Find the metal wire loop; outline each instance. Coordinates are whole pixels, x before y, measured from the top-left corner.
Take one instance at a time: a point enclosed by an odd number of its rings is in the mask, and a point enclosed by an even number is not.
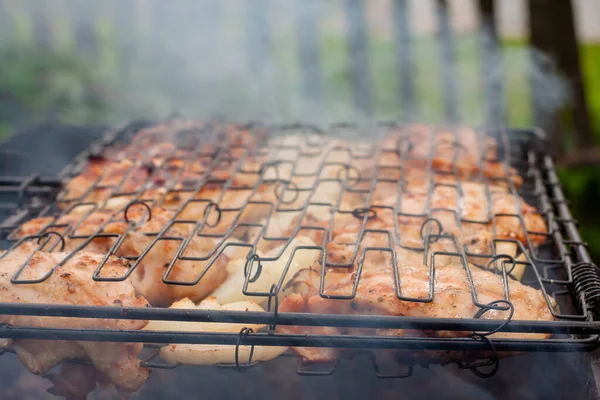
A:
[[[489,336],[499,331],[509,324],[514,314],[514,305],[508,300],[496,300],[487,304],[487,307],[481,308],[477,311],[473,317],[475,319],[481,318],[484,314],[490,310],[496,310],[509,311],[508,318],[501,324],[496,328],[490,331],[486,332],[477,332],[473,331],[474,335],[481,337]],[[507,306],[503,308],[498,308],[497,304],[502,304],[502,303]]]
[[[204,210],[203,216],[206,217],[210,215],[210,211],[214,208],[217,213],[217,217],[216,221],[212,224],[209,223],[207,217],[206,225],[212,228],[216,227],[220,222],[222,217],[222,211],[218,205],[212,201],[209,201],[205,209]]]
[[[278,167],[285,161],[281,160],[275,160],[264,163],[263,165],[262,165],[258,172],[260,176],[264,175],[265,171],[272,166],[275,170],[275,176],[276,174],[275,180],[279,180],[280,178],[279,169]]]
[[[336,370],[340,362],[340,358],[336,358],[334,362],[328,370],[307,370],[303,368],[309,365],[305,365],[300,357],[297,357],[297,367],[296,372],[298,375],[309,376],[329,376],[333,374]],[[326,364],[314,364],[321,366]]]
[[[277,285],[273,283],[269,291],[269,295],[267,307],[267,312],[273,312],[273,316],[276,317],[278,314],[279,298],[278,300]],[[276,324],[270,324],[268,328],[272,331],[274,331],[276,327]],[[272,310],[272,303],[274,304],[274,308]]]
[[[424,239],[426,239],[424,230],[428,225],[430,222],[434,222],[438,227],[438,233],[433,235],[430,233],[427,234],[428,243],[434,243],[438,240],[440,235],[442,235],[443,231],[443,226],[441,222],[436,218],[430,217],[425,220],[421,226],[420,231],[420,236],[423,241],[427,241]],[[435,240],[431,240],[431,238],[435,238]]]
[[[294,182],[287,180],[278,181],[274,188],[274,192],[275,196],[281,203],[286,204],[291,204],[295,202],[299,197],[299,191],[298,187]],[[294,197],[290,200],[285,200],[283,194],[283,193],[287,191],[290,190],[294,192]],[[286,186],[280,190],[279,190],[282,186],[284,183]]]
[[[497,261],[499,261],[503,259],[508,260],[512,265],[510,269],[506,270],[506,274],[508,274],[512,273],[512,272],[516,266],[516,260],[511,256],[507,254],[499,254],[495,256],[488,262],[488,263],[486,267],[487,270],[494,271],[494,273],[499,273],[503,270],[502,269],[498,270],[498,268],[496,265]],[[493,262],[494,266],[492,268],[492,264]]]
[[[475,375],[480,378],[489,378],[495,375],[498,371],[500,362],[498,353],[492,341],[487,337],[478,335],[478,337],[490,347],[492,351],[492,356],[486,361],[468,362],[466,358],[467,354],[468,353],[464,352],[464,362],[459,363],[459,369],[468,369]],[[486,367],[489,366],[493,366],[492,370],[488,372],[483,372],[478,368]]]
[[[247,260],[247,261],[244,268],[244,275],[248,280],[249,283],[252,283],[258,280],[262,271],[262,265],[260,262],[260,258],[258,254],[252,254]],[[259,263],[258,264],[257,270],[254,276],[250,278],[249,275],[252,269],[251,267],[255,260]]]
[[[350,186],[354,186],[360,182],[361,178],[361,174],[357,167],[350,165],[346,164],[343,168],[339,169],[336,174],[336,179],[340,182],[346,182],[350,184]],[[346,171],[346,175],[345,179],[342,179],[341,173],[342,171]],[[356,178],[352,178],[350,171],[352,171],[356,172]]]
[[[230,168],[233,164],[233,156],[230,148],[228,147],[218,147],[214,153],[214,157],[219,157],[217,156],[223,155],[219,161],[218,166],[224,169],[226,169]]]
[[[40,244],[40,242],[43,238],[48,237],[49,237],[53,235],[59,236],[58,237],[61,243],[61,245],[59,250],[60,252],[64,251],[66,244],[64,237],[59,233],[55,231],[50,231],[43,233],[38,239],[36,244]]]
[[[465,151],[467,150],[465,146],[457,140],[452,140],[445,143],[449,144],[452,147],[456,149],[459,149]]]
[[[381,373],[381,370],[378,362],[375,353],[371,352],[370,353],[369,357],[376,374],[377,378],[382,379],[399,379],[411,377],[413,374],[413,366],[411,365],[407,366],[407,371],[404,373],[399,373],[391,375],[386,375]]]
[[[403,154],[401,147],[403,143],[407,143],[406,152],[406,153],[410,153],[414,148],[414,145],[412,141],[409,136],[401,136],[397,139],[396,144],[396,149],[395,149],[398,156],[402,158]]]
[[[246,365],[240,365],[239,360],[239,351],[240,343],[245,340],[250,333],[254,333],[253,329],[245,327],[241,329],[236,342],[235,353],[235,365],[239,372],[244,372],[251,366],[254,350],[254,345],[251,346],[250,351],[249,357]]]
[[[165,346],[160,345],[156,345],[146,344],[145,348],[153,349],[152,354],[144,360],[140,362],[140,366],[144,368],[163,369],[174,369],[183,364],[179,362],[172,364],[163,363],[159,362],[154,362],[153,360],[160,357],[160,349]]]
[[[371,208],[357,208],[352,211],[352,214],[355,218],[363,220],[366,216],[367,220],[377,218],[377,214],[375,210]]]
[[[147,203],[140,200],[134,200],[128,204],[124,210],[124,219],[127,223],[131,222],[128,216],[128,213],[133,205],[140,205],[146,208],[146,210],[148,215],[148,219],[146,222],[150,221],[152,218],[152,212],[151,208]]]

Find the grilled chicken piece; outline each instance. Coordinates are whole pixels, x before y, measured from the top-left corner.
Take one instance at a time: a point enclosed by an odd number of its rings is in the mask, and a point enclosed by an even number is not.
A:
[[[102,156],[91,159],[83,172],[69,181],[59,197],[59,205],[63,210],[75,204],[94,203],[104,209],[119,210],[133,200],[142,199],[168,209],[177,209],[187,204],[190,198],[208,200],[218,203],[221,209],[238,209],[249,201],[277,203],[280,197],[288,207],[291,203],[302,205],[308,196],[315,198],[324,195],[319,193],[325,191],[331,193],[327,197],[335,199],[340,189],[331,191],[331,181],[321,185],[314,194],[306,190],[317,184],[317,179],[356,179],[352,172],[346,173],[347,177],[341,173],[352,160],[346,151],[337,150],[338,141],[324,141],[323,146],[317,146],[307,138],[292,135],[273,139],[267,143],[262,153],[253,153],[250,147],[228,149],[232,154],[218,162],[213,154],[189,154],[176,157],[168,157],[153,155],[144,157],[145,153],[123,156]],[[204,212],[205,202],[187,205],[200,208],[199,214]],[[144,148],[143,144],[132,146],[134,151]],[[284,182],[290,182],[287,190]]]
[[[329,362],[338,358],[340,354],[339,349],[335,348],[297,347],[293,349],[299,357],[303,364],[324,363]],[[321,327],[280,325],[276,328],[278,333],[298,335],[296,334],[309,335],[338,335],[342,332],[337,328],[331,327]],[[285,312],[307,312],[308,307],[306,303],[307,297],[297,293],[293,293],[286,297],[281,306]],[[301,282],[296,278],[292,284],[300,284]]]
[[[17,355],[23,364],[27,367],[29,371],[37,375],[42,375],[64,360],[69,359],[85,360],[89,358],[86,353],[83,347],[75,345],[71,342],[67,341],[53,341],[50,347],[46,341],[36,340],[27,340],[26,339],[16,341],[13,346]]]
[[[176,211],[179,219],[200,221],[208,216],[209,224],[203,228],[203,233],[225,235],[233,225],[267,223],[273,213],[302,207],[306,202],[337,204],[344,183],[335,180],[355,179],[352,172],[344,172],[351,159],[347,151],[338,149],[339,141],[325,141],[322,147],[301,137],[293,135],[270,140],[264,154],[247,156],[240,165],[235,159],[227,165],[209,169],[214,157],[203,156],[194,160],[153,158],[148,161],[125,159],[98,158],[92,159],[83,173],[69,181],[60,198],[62,210],[72,206],[68,214],[87,212],[94,203],[98,209],[115,211],[124,210],[133,200],[142,199],[152,205],[159,205],[163,208]],[[346,195],[341,202],[343,209],[350,210],[361,205],[359,196]],[[250,228],[237,227],[235,237],[242,238]]]
[[[435,275],[433,301],[425,302],[398,300],[393,270],[386,266],[364,270],[359,278],[356,272],[351,273],[329,272],[323,292],[331,296],[350,296],[357,280],[359,280],[355,297],[350,300],[322,298],[319,293],[320,273],[310,270],[300,271],[285,290],[297,292],[287,296],[279,307],[279,312],[307,312],[312,313],[378,315],[471,319],[480,309],[474,302],[466,272],[462,265],[451,264],[435,268]],[[509,279],[510,300],[514,307],[513,320],[533,320],[552,321],[551,305],[540,291]],[[402,265],[399,269],[402,296],[418,299],[428,299],[431,279],[428,268],[422,265]],[[504,299],[504,282],[501,276],[472,267],[470,271],[478,303],[485,304]],[[457,337],[470,336],[472,332],[450,331],[437,331],[393,330],[377,330],[378,335],[410,336]],[[413,354],[409,352],[397,352],[398,359],[411,359],[415,362],[431,363],[435,362],[446,363],[455,356],[447,352],[432,352]],[[331,349],[313,349],[295,348],[296,353],[306,362],[326,362],[338,356],[338,351]],[[549,336],[545,334],[501,333],[490,334],[491,339],[498,338],[537,339]],[[313,328],[277,326],[277,330],[282,333],[311,334]],[[499,320],[507,319],[509,311],[489,310],[480,318]],[[368,332],[368,329],[339,328],[327,334]]]
[[[219,150],[226,149],[225,153],[231,158],[237,157],[247,149],[252,149],[263,140],[267,130],[259,127],[252,128],[233,124],[223,124],[216,127],[202,121],[186,120],[175,120],[168,123],[143,128],[131,137],[128,144],[114,144],[102,152],[102,157],[113,161],[130,160],[135,161],[139,160],[159,162],[166,159],[178,160],[216,155]]]
[[[258,182],[262,163],[266,161],[266,156],[253,153],[254,146],[263,139],[264,132],[258,129],[253,132],[244,127],[228,125],[215,128],[198,121],[173,121],[168,124],[154,126],[140,131],[131,140],[130,145],[108,148],[101,154],[90,159],[83,172],[69,181],[59,197],[59,207],[65,209],[72,205],[87,202],[95,203],[102,207],[116,210],[137,198],[153,201],[167,208],[177,208],[183,204],[177,199],[181,193],[194,194],[200,185],[203,190],[194,197],[214,200],[214,191],[229,180],[232,188],[246,187],[250,189]],[[243,159],[243,170],[237,165]],[[224,200],[223,208],[231,208]]]
[[[169,157],[188,154],[195,151],[205,154],[213,152],[219,147],[231,150],[242,148],[253,148],[264,139],[267,132],[264,127],[233,124],[221,124],[217,126],[203,121],[187,120],[174,120],[167,123],[149,127],[140,130],[132,137],[129,145],[117,152],[113,157],[117,158],[130,157],[136,159],[143,154],[149,154],[155,156]],[[175,147],[179,153],[174,154],[170,151],[163,151]]]
[[[87,252],[81,252],[74,255],[61,266],[57,266],[69,253],[49,253],[36,251],[27,243],[0,255],[0,301],[8,303],[65,304],[96,306],[131,307],[147,307],[148,303],[144,298],[135,295],[133,287],[129,281],[113,282],[97,282],[92,279],[92,275],[102,260],[104,256]],[[54,366],[66,358],[76,358],[89,361],[122,393],[130,393],[136,391],[148,379],[149,370],[142,368],[136,356],[141,350],[141,344],[122,343],[15,340],[14,344],[20,359],[29,370],[37,374],[44,374]],[[149,321],[50,317],[11,315],[0,316],[0,322],[13,326],[21,326],[51,328],[96,329],[121,330],[139,330],[145,327]],[[128,269],[126,262],[110,256],[102,271],[101,276],[107,278],[122,276]],[[46,273],[52,271],[51,275],[41,283],[23,284],[13,284],[10,280],[20,267],[31,257],[18,279],[29,280],[42,278]]]
[[[429,189],[424,186],[411,186],[398,197],[393,195],[380,201],[374,200],[373,205],[398,205],[399,218],[398,223],[401,242],[411,245],[421,242],[418,247],[422,247],[420,228],[426,219],[428,202],[431,212],[430,217],[440,221],[443,233],[454,235],[469,253],[491,254],[492,239],[511,240],[519,240],[527,250],[531,250],[530,245],[535,247],[544,241],[547,228],[545,221],[536,209],[519,197],[502,188],[490,188],[480,183],[464,182],[459,186],[438,185],[432,188],[430,199],[427,194]],[[432,234],[439,234],[439,226],[433,221],[429,223]],[[344,228],[349,231],[356,231],[358,222],[354,222],[354,228],[347,226]],[[391,220],[386,216],[380,216],[379,222]],[[372,223],[377,225],[378,219],[374,218]],[[394,229],[387,224],[389,229]]]
[[[127,213],[128,220],[138,222],[137,226],[126,223],[124,213],[117,214],[107,211],[97,211],[84,216],[77,213],[60,216],[56,220],[52,217],[33,219],[20,227],[17,237],[39,235],[51,231],[60,233],[66,241],[65,250],[70,252],[77,251],[87,251],[104,255],[108,253],[118,240],[124,236],[122,243],[114,251],[114,255],[140,260],[131,274],[130,279],[137,293],[147,298],[153,306],[168,306],[178,299],[186,297],[198,302],[224,281],[227,275],[226,266],[229,260],[226,253],[219,255],[216,251],[211,255],[219,243],[218,239],[194,235],[180,257],[206,260],[177,260],[167,276],[168,268],[185,240],[192,232],[193,224],[179,223],[169,224],[174,217],[173,212],[156,208],[151,209],[151,219],[148,220],[147,209],[142,206],[131,206]],[[163,278],[177,282],[194,283],[206,268],[208,268],[197,284],[187,285],[168,284],[163,282]],[[57,244],[54,237],[50,236],[50,241],[42,250],[53,250],[52,246]],[[169,226],[160,236],[164,238],[155,241],[156,235]],[[54,251],[60,247],[54,246]],[[113,235],[108,237],[102,235]]]
[[[522,185],[522,179],[512,167],[506,167],[504,163],[496,161],[498,157],[497,144],[494,139],[487,137],[480,137],[476,131],[469,128],[443,129],[421,124],[413,124],[405,127],[391,128],[384,139],[381,147],[383,151],[379,158],[379,165],[387,167],[380,170],[381,174],[385,175],[394,171],[389,167],[401,167],[405,169],[425,170],[430,164],[432,170],[444,173],[451,173],[455,172],[462,178],[466,179],[475,178],[482,175],[492,178],[508,179],[518,186]]]
[[[86,400],[88,394],[92,392],[96,387],[98,380],[102,380],[95,368],[91,366],[73,363],[66,363],[61,366],[60,374],[49,374],[45,376],[53,383],[53,387],[48,389],[48,392],[57,396],[62,396],[67,400]]]
[[[169,160],[158,159],[146,162],[128,159],[116,161],[101,157],[91,159],[83,172],[69,181],[62,193],[58,196],[59,206],[65,209],[74,204],[89,203],[96,203],[99,207],[115,209],[119,206],[124,206],[134,199],[142,199],[163,204],[169,208],[176,208],[183,203],[177,198],[186,194],[191,195],[195,194],[194,198],[211,200],[220,194],[225,183],[231,180],[230,185],[234,188],[245,188],[252,189],[259,181],[258,171],[260,164],[251,172],[234,174],[236,165],[233,161],[228,166],[214,165],[214,157],[203,156],[195,158],[193,162],[181,159]],[[245,165],[249,168],[253,161],[249,160]]]
[[[281,237],[292,236],[300,226],[310,228],[296,234],[310,236],[315,243],[322,243],[326,228],[331,231],[332,240],[327,243],[329,263],[348,263],[359,241],[362,247],[393,247],[386,235],[379,234],[377,241],[370,240],[367,246],[365,236],[358,238],[361,232],[378,230],[389,232],[392,238],[398,234],[400,245],[415,249],[423,249],[425,244],[423,239],[430,230],[429,250],[460,252],[464,249],[480,262],[492,253],[493,239],[506,240],[516,240],[522,243],[526,251],[530,251],[544,241],[547,227],[543,218],[535,209],[520,198],[501,188],[486,189],[484,184],[463,181],[460,188],[442,185],[433,187],[431,196],[427,195],[429,189],[423,185],[411,185],[400,196],[385,194],[381,191],[375,194],[372,200],[373,208],[361,214],[342,212],[333,214],[327,209],[314,209],[302,216],[275,221]],[[368,221],[364,221],[363,215],[369,215]],[[446,238],[437,238],[441,233]],[[433,211],[427,215],[427,208]],[[367,232],[367,236],[376,234]],[[434,219],[426,222],[428,217]]]
[[[455,264],[436,268],[433,302],[422,303],[399,300],[396,296],[394,277],[392,271],[388,268],[365,270],[360,277],[358,291],[354,300],[344,301],[332,301],[317,295],[309,296],[307,303],[309,312],[325,312],[341,314],[368,313],[387,315],[397,315],[421,317],[434,316],[441,318],[472,318],[480,310],[474,303],[466,272],[462,265]],[[510,299],[515,309],[513,319],[518,320],[553,320],[551,306],[546,300],[542,292],[509,279]],[[493,301],[504,299],[504,282],[501,276],[488,271],[484,271],[471,266],[470,270],[477,299],[482,304],[488,304]],[[416,264],[412,268],[405,266],[399,271],[402,295],[411,298],[425,299],[429,296],[430,282],[429,268]],[[349,293],[357,278],[357,273],[353,272],[326,288],[325,293],[329,295],[345,295]],[[502,320],[507,318],[509,311],[490,310],[480,318]],[[469,335],[469,332],[438,331],[434,335],[451,337]],[[496,333],[490,338],[512,337],[502,333]]]

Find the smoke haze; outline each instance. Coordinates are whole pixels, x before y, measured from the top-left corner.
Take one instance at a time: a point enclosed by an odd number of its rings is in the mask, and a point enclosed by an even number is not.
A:
[[[443,72],[452,69],[459,119],[472,124],[484,123],[486,112],[484,104],[485,87],[493,81],[499,84],[506,96],[492,96],[487,110],[506,109],[511,124],[532,124],[531,113],[520,109],[529,107],[529,79],[525,73],[531,60],[532,81],[542,88],[544,99],[540,104],[548,114],[568,101],[567,85],[553,72],[550,59],[523,46],[504,50],[502,56],[482,68],[480,42],[488,51],[492,46],[489,39],[461,33],[454,36],[453,61],[442,60],[439,44],[435,36],[414,35],[419,30],[414,18],[416,5],[436,11],[432,1],[412,0],[405,2],[410,43],[402,43],[406,53],[397,54],[394,2],[388,0],[376,2],[329,0],[280,1],[270,0],[190,0],[168,1],[152,0],[91,2],[78,0],[48,0],[48,24],[53,26],[55,37],[64,37],[64,25],[74,31],[79,54],[86,56],[108,86],[112,86],[111,112],[120,118],[128,116],[161,117],[176,109],[189,116],[206,117],[217,115],[242,120],[329,122],[334,120],[361,121],[376,119],[398,119],[405,116],[401,110],[416,110],[407,118],[429,122],[443,122],[444,118]],[[399,88],[407,82],[413,86],[414,98],[408,104]],[[400,75],[398,62],[413,68],[408,75]],[[96,39],[88,37],[90,31],[95,32]],[[21,4],[16,9],[25,12]]]

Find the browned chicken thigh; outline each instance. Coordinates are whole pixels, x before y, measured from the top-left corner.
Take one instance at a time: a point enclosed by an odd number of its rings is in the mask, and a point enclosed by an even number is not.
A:
[[[0,301],[8,303],[82,305],[93,306],[130,307],[146,307],[149,303],[142,297],[136,295],[133,287],[129,281],[113,282],[102,282],[91,279],[103,256],[87,252],[77,253],[61,265],[59,265],[69,254],[58,252],[51,253],[36,251],[29,243],[24,243],[21,247],[0,255]],[[44,374],[61,361],[72,358],[88,361],[122,392],[134,392],[146,381],[149,371],[141,366],[136,356],[141,350],[141,344],[75,341],[58,341],[16,340],[14,344],[18,356],[28,369],[37,374]],[[139,330],[147,326],[147,321],[135,320],[123,320],[5,315],[0,317],[0,322],[13,326],[52,328],[95,329],[122,330]],[[102,270],[101,278],[114,278],[122,275],[128,268],[125,262],[111,256]],[[11,279],[26,262],[26,266],[16,280],[35,280],[43,278],[46,274],[51,273],[46,279],[39,283],[11,283]]]

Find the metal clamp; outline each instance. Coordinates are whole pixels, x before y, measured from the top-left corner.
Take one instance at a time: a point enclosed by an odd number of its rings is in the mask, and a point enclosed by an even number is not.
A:
[[[252,366],[252,361],[254,350],[254,345],[251,346],[248,362],[244,365],[241,365],[239,361],[239,347],[241,342],[245,341],[249,333],[254,333],[253,329],[245,327],[241,329],[236,342],[235,353],[235,364],[238,371],[242,373]]]
[[[148,220],[144,222],[149,222],[152,218],[152,212],[151,208],[147,203],[140,200],[134,200],[128,204],[124,210],[124,219],[127,223],[131,222],[128,216],[128,213],[133,206],[136,205],[140,205],[146,208],[146,210],[148,214]]]
[[[377,214],[375,210],[371,208],[357,208],[352,211],[352,215],[356,218],[361,220],[365,218],[368,220],[377,218]]]
[[[492,356],[487,360],[471,362],[468,362],[466,358],[466,352],[464,352],[464,361],[457,364],[460,369],[468,369],[475,375],[480,378],[489,378],[495,375],[498,371],[500,362],[498,353],[492,341],[487,337],[478,335],[478,337],[490,347],[492,351]],[[482,372],[479,368],[493,366],[490,372]]]
[[[287,180],[279,180],[276,184],[274,188],[274,192],[275,196],[281,203],[286,204],[291,204],[295,202],[299,197],[299,191],[298,187],[294,182]],[[290,200],[284,200],[284,193],[289,190],[294,191],[294,197]],[[283,184],[285,184],[284,188],[280,190]]]
[[[215,203],[213,201],[209,201],[204,211],[203,216],[207,218],[206,223],[206,225],[212,228],[216,227],[220,222],[222,217],[222,211],[220,207]],[[214,208],[214,209],[217,213],[217,220],[212,224],[211,225],[208,221],[208,215],[210,215],[210,211]]]
[[[255,253],[248,257],[246,263],[244,267],[244,275],[250,284],[256,281],[257,281],[261,274],[262,270],[262,265],[260,262],[260,257],[259,255]],[[250,275],[254,261],[257,261],[258,263],[257,271],[253,277],[250,277]]]
[[[420,231],[420,236],[422,240],[426,243],[435,243],[443,233],[443,227],[442,223],[436,218],[430,217],[425,220],[421,226]],[[428,232],[426,236],[424,232],[425,227],[431,222],[434,222],[438,227],[439,232],[437,234],[433,235],[432,234]],[[432,236],[436,240],[431,240]]]
[[[269,295],[267,307],[267,312],[273,312],[273,317],[276,318],[278,314],[278,311],[279,303],[277,285],[273,283],[269,291]],[[269,330],[274,331],[276,327],[276,324],[270,324],[269,326]],[[273,304],[273,310],[272,307],[272,302]]]

